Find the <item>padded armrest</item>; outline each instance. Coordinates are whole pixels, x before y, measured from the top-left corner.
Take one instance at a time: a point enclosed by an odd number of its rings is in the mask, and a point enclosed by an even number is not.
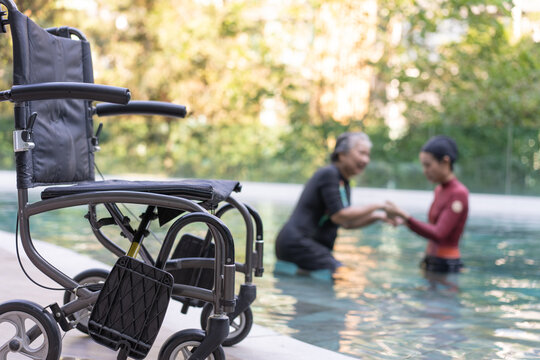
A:
[[[9,90],[0,92],[0,98],[14,102],[20,102],[40,100],[63,99],[78,99],[109,102],[121,104],[126,104],[130,101],[131,95],[129,89],[118,87],[88,83],[70,82],[50,82],[48,83],[42,83],[23,85],[15,85]]]
[[[130,101],[127,105],[105,104],[97,104],[95,108],[95,113],[99,116],[108,116],[132,114],[151,115],[155,115],[177,117],[184,118],[186,115],[186,107],[182,105],[178,105],[166,102],[150,101]]]

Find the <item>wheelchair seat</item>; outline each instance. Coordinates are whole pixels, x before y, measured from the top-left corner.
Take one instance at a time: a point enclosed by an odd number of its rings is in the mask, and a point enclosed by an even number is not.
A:
[[[209,209],[213,209],[217,206],[219,202],[226,200],[232,192],[239,192],[241,189],[241,185],[238,181],[226,180],[186,179],[187,180],[167,181],[141,181],[119,180],[89,181],[67,186],[55,186],[44,189],[41,193],[42,200],[54,198],[62,196],[99,191],[128,191],[145,192],[184,197],[188,199],[202,202],[203,207]]]
[[[144,192],[149,193],[175,196],[199,202],[199,205],[208,210],[212,210],[216,209],[220,202],[227,200],[232,192],[239,192],[241,189],[241,185],[238,181],[226,180],[186,179],[185,180],[167,181],[140,181],[118,180],[90,181],[68,186],[55,186],[44,189],[41,193],[42,200],[52,199],[63,196],[93,192],[122,191]],[[183,213],[183,211],[167,208],[157,207],[160,227]]]

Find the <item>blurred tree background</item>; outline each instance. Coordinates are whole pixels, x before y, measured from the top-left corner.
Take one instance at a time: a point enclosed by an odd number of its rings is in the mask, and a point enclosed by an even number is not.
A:
[[[168,101],[189,106],[187,119],[135,117],[95,119],[104,123],[97,163],[104,174],[131,172],[159,174],[175,177],[232,178],[239,180],[302,183],[325,162],[339,132],[364,129],[374,141],[371,166],[356,182],[361,186],[419,189],[432,188],[424,178],[417,158],[419,149],[429,136],[444,133],[455,138],[462,154],[456,169],[461,180],[474,192],[540,195],[540,133],[535,111],[540,108],[540,32],[540,10],[525,6],[527,2],[495,0],[474,1],[456,0],[278,0],[18,0],[18,8],[43,27],[67,25],[81,29],[92,44],[96,83],[129,87],[134,99]],[[0,168],[13,169],[11,104],[0,104]],[[2,89],[11,87],[11,48],[9,35],[0,37],[0,78]]]

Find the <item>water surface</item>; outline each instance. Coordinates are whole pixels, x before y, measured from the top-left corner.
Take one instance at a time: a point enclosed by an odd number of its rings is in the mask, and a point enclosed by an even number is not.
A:
[[[274,273],[273,239],[292,209],[296,194],[285,201],[279,197],[249,200],[262,216],[265,227],[265,277],[255,280],[258,287],[258,298],[252,306],[257,323],[307,342],[363,359],[540,359],[540,219],[533,215],[536,209],[500,209],[496,212],[482,200],[485,208],[471,213],[462,242],[462,251],[466,269],[463,273],[441,278],[427,278],[416,265],[421,259],[425,244],[424,240],[404,229],[379,224],[360,230],[339,232],[335,253],[336,257],[352,269],[348,276],[335,282]],[[31,229],[34,237],[76,250],[112,265],[115,258],[94,239],[84,217],[86,209],[82,207],[72,210],[63,210],[32,218]],[[14,231],[16,200],[14,192],[0,192],[0,230]],[[225,219],[237,241],[237,253],[241,261],[244,243],[242,221],[230,213]],[[431,196],[427,192],[411,209],[420,218],[425,218],[423,209]],[[158,250],[160,242],[152,237],[147,242],[151,249]],[[143,208],[129,207],[134,220]],[[163,236],[163,230],[153,227],[157,237]],[[117,230],[110,232],[112,237],[119,238]],[[503,201],[494,196],[492,203]],[[398,193],[405,199],[408,194]]]

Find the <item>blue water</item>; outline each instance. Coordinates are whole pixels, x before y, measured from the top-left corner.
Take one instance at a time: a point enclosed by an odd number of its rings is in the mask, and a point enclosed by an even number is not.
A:
[[[252,203],[262,216],[265,227],[265,277],[256,279],[258,298],[252,306],[256,323],[313,344],[363,359],[540,359],[540,219],[514,216],[504,217],[471,213],[462,242],[462,251],[466,269],[463,273],[445,278],[426,278],[418,268],[425,244],[422,239],[403,228],[377,224],[361,230],[340,232],[335,251],[336,257],[353,270],[348,276],[334,282],[303,276],[280,275],[274,272],[273,238],[291,210],[291,205],[264,201]],[[33,237],[70,248],[111,264],[115,259],[94,240],[83,216],[86,210],[81,209],[57,211],[50,216],[38,216],[31,222]],[[13,232],[16,201],[14,193],[0,193],[0,229]],[[238,241],[237,255],[242,259],[243,232],[240,220],[231,215],[226,221]],[[154,249],[159,248],[159,241],[150,238],[147,243]],[[161,230],[157,228],[153,230],[160,236]],[[140,209],[131,209],[138,216]]]
[[[303,340],[320,346],[364,359],[540,359],[540,351],[540,221],[533,219],[506,219],[471,216],[463,240],[462,252],[466,268],[465,273],[439,278],[426,278],[416,265],[422,257],[425,241],[403,228],[377,225],[358,231],[341,231],[336,245],[335,256],[353,270],[349,276],[334,283],[325,283],[311,278],[280,275],[263,279],[257,310],[258,322]]]

